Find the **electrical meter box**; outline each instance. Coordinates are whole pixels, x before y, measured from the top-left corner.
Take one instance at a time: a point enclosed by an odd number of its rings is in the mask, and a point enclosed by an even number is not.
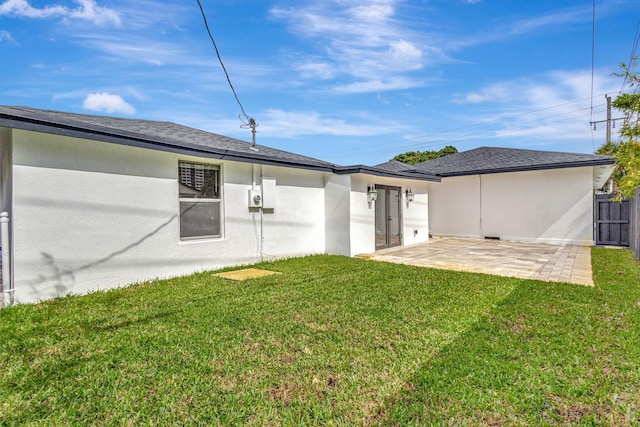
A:
[[[250,189],[248,194],[249,198],[248,203],[249,201],[249,207],[252,208],[258,208],[262,207],[262,199],[261,190]]]
[[[276,182],[275,178],[263,177],[262,178],[260,189],[250,189],[248,192],[248,204],[249,208],[260,208],[272,211],[275,209],[276,199]]]
[[[262,209],[275,209],[276,205],[276,179],[269,177],[262,177],[262,183],[261,187],[262,193]]]

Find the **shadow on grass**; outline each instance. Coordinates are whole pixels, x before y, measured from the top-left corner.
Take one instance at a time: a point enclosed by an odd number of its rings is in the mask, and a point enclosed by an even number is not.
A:
[[[109,332],[134,325],[138,326],[139,325],[152,323],[153,321],[169,317],[179,312],[179,310],[169,310],[150,315],[142,316],[138,316],[134,313],[130,313],[124,316],[116,316],[114,315],[88,322],[83,322],[82,326],[85,330],[92,331],[102,331]]]
[[[415,373],[395,396],[390,397],[382,408],[376,423],[390,425],[633,425],[640,422],[640,383],[637,376],[640,371],[640,353],[637,343],[640,338],[640,264],[599,257],[594,263],[602,270],[596,289],[533,281],[523,281],[487,315],[441,350]]]

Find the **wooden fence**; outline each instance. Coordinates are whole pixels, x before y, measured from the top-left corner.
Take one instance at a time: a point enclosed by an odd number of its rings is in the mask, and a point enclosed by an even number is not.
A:
[[[635,193],[635,197],[630,200],[630,238],[629,240],[630,244],[630,248],[635,252],[637,260],[640,260],[640,187],[637,187]]]
[[[609,194],[598,194],[595,198],[595,229],[596,233],[595,237],[596,245],[608,245],[629,247],[636,254],[636,258],[640,260],[640,186],[635,190],[635,197],[619,201],[615,201],[615,195]]]

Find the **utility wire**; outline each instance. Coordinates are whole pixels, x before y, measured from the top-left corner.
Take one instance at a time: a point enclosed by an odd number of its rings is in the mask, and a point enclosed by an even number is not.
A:
[[[416,142],[411,144],[389,148],[389,144],[396,142],[406,142],[409,140],[413,140],[435,136],[484,125],[497,124],[506,120],[557,108],[583,101],[591,98],[581,98],[547,107],[542,108],[509,115],[495,119],[478,122],[450,129],[393,140],[382,143],[369,145],[369,149],[374,148],[373,153],[377,153],[390,152],[404,149],[419,148],[426,148],[431,145],[438,145],[438,142],[444,141],[455,140],[459,136],[445,137],[435,140],[423,142]],[[583,111],[586,109],[582,108],[574,111],[551,115],[525,122],[520,122],[520,124],[543,120],[572,113],[573,112]],[[326,154],[333,154],[353,152],[362,150],[360,148],[354,148],[335,151]],[[479,133],[488,133],[491,131],[485,130],[478,130],[465,133],[460,136],[469,135],[473,135]],[[376,147],[382,147],[383,145],[387,149],[375,150]],[[601,107],[605,104],[599,104],[599,105],[590,107]]]
[[[386,148],[368,150],[372,154],[380,154],[391,153],[415,149],[424,149],[436,146],[443,146],[447,143],[455,142],[457,146],[464,145],[471,141],[486,139],[491,137],[495,137],[497,132],[507,131],[516,132],[528,129],[527,123],[535,123],[550,124],[569,120],[573,123],[580,122],[585,115],[588,115],[589,107],[579,109],[543,117],[538,117],[524,122],[520,122],[505,126],[500,126],[500,122],[504,119],[496,119],[454,129],[440,132],[435,132],[429,135],[423,135],[420,137],[432,136],[453,131],[485,124],[493,124],[492,128],[472,131],[431,140],[420,143],[389,147],[389,143],[383,144],[377,144],[374,146],[380,146],[384,145]],[[601,113],[605,104],[599,104],[594,106],[596,113]],[[527,112],[509,116],[505,118],[521,116],[532,112]],[[345,150],[335,151],[330,154],[333,154],[356,150]],[[549,107],[535,111],[540,111],[550,109],[555,107]],[[559,106],[573,103],[569,102]]]
[[[634,37],[634,41],[632,45],[632,49],[626,71],[631,72],[632,64],[636,56],[636,52],[640,38],[640,18],[639,18]],[[628,78],[628,74],[626,72],[625,74],[621,88],[618,95],[622,94],[627,82]]]
[[[593,104],[594,80],[595,58],[595,50],[596,10],[596,0],[593,0],[592,17],[592,29],[591,52],[591,99],[590,120],[590,124],[593,120]],[[595,152],[595,146],[594,131],[591,132],[592,142],[592,147]]]
[[[448,142],[456,142],[456,145],[465,144],[470,141],[485,139],[489,137],[495,137],[497,132],[517,132],[526,130],[529,127],[523,127],[524,124],[544,121],[543,124],[550,124],[564,121],[571,118],[574,122],[584,116],[584,114],[590,108],[589,107],[541,118],[537,118],[526,122],[522,122],[507,126],[493,127],[495,128],[474,131],[442,138],[425,142],[418,145],[414,144],[410,145],[369,151],[370,154],[379,154],[392,153],[413,148],[429,148],[433,146],[438,146],[443,145]],[[603,105],[599,105],[595,107],[600,107]]]
[[[256,131],[255,129],[258,125],[253,118],[246,113],[242,104],[240,101],[231,81],[229,75],[223,62],[216,43],[214,39],[208,24],[205,12],[200,0],[196,0],[200,9],[206,30],[215,50],[216,55],[223,70],[230,88],[235,98],[235,99],[241,110],[240,119],[243,123],[242,128],[249,128],[252,130],[253,138],[253,146],[255,146],[255,135]]]

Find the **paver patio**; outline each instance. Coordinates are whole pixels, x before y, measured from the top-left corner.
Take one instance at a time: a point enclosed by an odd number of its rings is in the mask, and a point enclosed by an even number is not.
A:
[[[458,271],[482,273],[555,282],[563,282],[593,286],[591,262],[591,248],[586,246],[558,245],[461,238],[448,238],[436,237],[427,242],[403,247],[397,247],[380,250],[372,254],[361,255],[365,258],[396,263]]]

